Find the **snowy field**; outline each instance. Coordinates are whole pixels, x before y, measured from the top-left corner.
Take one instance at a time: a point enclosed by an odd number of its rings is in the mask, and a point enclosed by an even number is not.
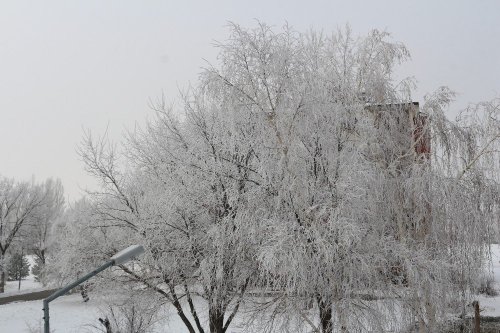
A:
[[[86,303],[82,301],[82,297],[78,294],[71,295],[62,297],[50,303],[50,317],[51,331],[55,333],[80,333],[103,332],[101,324],[98,322],[98,318],[102,316],[101,308],[103,304],[91,297],[90,301]],[[5,305],[0,305],[0,333],[43,332],[43,321],[42,300],[37,301],[16,302]],[[156,323],[156,332],[175,333],[181,333],[188,332],[181,320],[178,317],[174,308],[169,306],[165,306],[159,313],[165,320]],[[237,318],[228,330],[228,333],[238,333],[244,330],[237,328]]]
[[[96,332],[103,332],[97,318],[102,317],[100,307],[103,305],[91,297],[90,301],[85,303],[79,294],[70,295],[62,297],[50,303],[50,315],[51,331],[55,333],[74,333],[81,332],[85,333]],[[0,333],[8,332],[17,333],[26,332],[30,333],[39,332],[43,332],[43,321],[42,300],[37,301],[21,302],[12,303],[5,305],[0,305]],[[157,332],[176,333],[189,332],[185,328],[183,324],[172,309],[163,309],[166,320],[157,324]],[[229,330],[229,332],[239,332],[236,330]]]
[[[80,295],[69,295],[61,298],[51,303],[50,309],[51,321],[51,327],[54,332],[62,333],[65,332],[93,332],[85,327],[86,324],[97,323],[97,309],[94,304],[90,304],[83,303]],[[42,300],[37,301],[17,302],[0,306],[0,332],[43,332],[43,321]]]
[[[91,295],[91,300],[85,304],[79,294],[68,295],[51,302],[50,310],[51,320],[51,330],[56,333],[78,333],[103,332],[97,318],[102,317],[103,303]],[[0,333],[42,332],[43,324],[42,300],[37,301],[16,302],[0,306]],[[166,305],[160,311],[160,316],[165,319],[157,323],[156,332],[177,333],[183,333],[188,331],[176,314],[175,308]],[[482,316],[500,316],[500,296],[490,297],[481,295],[477,297],[480,304]],[[495,279],[494,286],[496,290],[500,290],[500,245],[492,245],[492,271]],[[31,276],[22,281],[21,292],[41,287]],[[236,333],[243,332],[243,329],[238,327],[238,321],[243,320],[237,316],[227,333]],[[7,290],[9,294],[17,292],[17,282],[7,282]]]

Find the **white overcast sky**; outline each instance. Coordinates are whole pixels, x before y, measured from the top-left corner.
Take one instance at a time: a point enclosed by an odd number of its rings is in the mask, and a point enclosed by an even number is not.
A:
[[[279,28],[286,22],[301,32],[311,28],[328,32],[349,23],[355,34],[364,34],[374,28],[391,32],[394,40],[404,42],[412,54],[412,61],[400,68],[398,76],[415,76],[419,87],[414,99],[418,100],[441,85],[446,85],[460,94],[450,109],[450,115],[472,102],[490,99],[500,95],[500,0],[456,1],[332,1],[291,0],[281,1],[167,1],[82,0],[40,1],[0,0],[0,175],[18,179],[57,177],[62,180],[69,200],[79,199],[82,188],[94,186],[92,181],[84,172],[74,148],[81,139],[83,128],[102,134],[108,126],[112,138],[118,138],[125,128],[131,128],[152,113],[148,108],[148,100],[164,94],[172,102],[177,96],[178,88],[195,81],[205,58],[214,63],[216,52],[212,45],[213,40],[223,40],[227,37],[226,22],[233,21],[247,27],[255,26],[256,19]]]

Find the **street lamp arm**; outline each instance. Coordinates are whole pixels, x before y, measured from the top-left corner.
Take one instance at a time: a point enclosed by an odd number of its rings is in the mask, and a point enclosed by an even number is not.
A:
[[[105,264],[101,266],[70,284],[65,287],[60,289],[52,294],[50,296],[43,300],[44,322],[44,333],[50,333],[49,322],[49,303],[55,299],[65,294],[77,286],[106,269],[114,264],[114,260],[108,260]]]
[[[114,264],[114,261],[110,260],[104,264],[93,271],[80,278],[79,279],[63,288],[60,289],[52,294],[47,298],[43,301],[49,302],[65,294],[77,286],[106,269]]]

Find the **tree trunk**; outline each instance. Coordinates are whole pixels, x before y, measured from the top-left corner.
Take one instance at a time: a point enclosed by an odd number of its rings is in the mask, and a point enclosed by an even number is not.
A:
[[[320,320],[321,332],[324,333],[332,333],[333,331],[333,319],[332,306],[331,302],[325,301],[323,299],[319,299],[318,301]]]
[[[2,266],[2,271],[0,273],[0,293],[4,293],[5,279],[5,271],[4,273],[3,268]]]
[[[0,253],[0,293],[4,293],[5,289],[4,286],[5,288],[5,254],[1,252]]]
[[[98,319],[101,324],[105,327],[106,331],[106,333],[113,333],[112,330],[110,322],[108,318],[106,317],[105,319],[99,318]]]
[[[220,309],[216,308],[216,309],[212,308],[210,309],[209,310],[209,323],[210,333],[224,333],[224,314]]]
[[[474,301],[473,303],[475,315],[474,316],[474,333],[480,333],[480,312],[479,303],[478,301]]]
[[[431,294],[428,286],[426,286],[425,289],[425,303],[426,313],[428,324],[428,329],[433,330],[437,329],[436,328],[436,310],[435,306],[432,302],[431,298]]]

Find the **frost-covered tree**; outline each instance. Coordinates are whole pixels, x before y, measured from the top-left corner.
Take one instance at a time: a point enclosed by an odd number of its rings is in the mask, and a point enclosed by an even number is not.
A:
[[[12,180],[1,178],[0,183],[0,261],[1,262],[12,246],[16,244],[21,247],[28,249],[29,252],[35,254],[41,261],[43,266],[45,260],[46,250],[49,239],[51,226],[55,219],[61,214],[64,204],[63,193],[63,189],[60,181],[49,179],[42,183],[28,182],[16,182]]]
[[[436,235],[436,239],[443,249],[447,249],[448,259],[453,262],[450,266],[451,278],[465,300],[469,291],[477,289],[477,276],[487,265],[485,261],[489,258],[488,244],[496,242],[498,235],[500,184],[499,180],[500,146],[500,111],[498,98],[470,106],[453,122],[436,121],[433,130],[436,147],[433,154],[433,168],[435,175],[439,177],[433,185],[432,200],[433,218],[441,229]],[[439,109],[439,99],[434,98],[437,102],[429,105]]]
[[[40,184],[41,190],[44,194],[44,201],[34,212],[29,224],[29,230],[27,238],[29,238],[29,250],[35,254],[40,260],[43,265],[45,262],[47,249],[49,245],[51,228],[57,218],[59,218],[63,212],[64,208],[64,192],[61,181],[59,179],[55,180],[49,178],[44,182]]]
[[[112,249],[113,244],[107,238],[106,233],[106,229],[99,228],[93,213],[93,204],[87,199],[83,198],[71,204],[54,224],[51,229],[51,234],[56,235],[51,242],[51,247],[46,260],[47,267],[46,272],[48,282],[56,285],[60,285],[71,282],[82,275],[95,268],[95,265],[107,259],[114,253]]]
[[[231,39],[220,47],[221,68],[209,68],[203,79],[214,102],[205,112],[222,109],[238,130],[246,134],[245,144],[250,145],[258,161],[254,167],[260,183],[260,200],[251,203],[266,233],[258,251],[263,276],[273,287],[285,293],[285,302],[297,308],[310,300],[316,301],[321,329],[327,333],[333,329],[336,313],[345,328],[348,324],[349,303],[359,292],[388,286],[384,272],[389,252],[397,245],[394,235],[385,232],[387,225],[393,225],[389,218],[376,224],[374,212],[383,198],[379,189],[385,183],[378,170],[392,168],[383,164],[377,153],[395,155],[401,151],[411,151],[411,144],[399,148],[397,153],[377,141],[377,137],[409,137],[402,142],[412,141],[411,126],[402,134],[397,122],[410,116],[402,110],[387,109],[383,115],[367,109],[366,105],[381,105],[406,101],[394,88],[391,76],[393,65],[409,56],[403,45],[387,42],[388,34],[374,31],[365,38],[354,39],[348,29],[328,36],[313,33],[301,35],[288,28],[277,34],[267,26],[263,25],[254,30],[246,30],[234,25]],[[377,118],[382,118],[383,126],[376,127]]]
[[[61,181],[50,178],[39,184],[40,190],[43,194],[43,201],[32,213],[26,224],[22,233],[24,246],[28,251],[36,256],[36,260],[38,272],[37,277],[42,283],[46,282],[44,278],[45,271],[44,268],[47,257],[53,238],[58,236],[52,234],[52,228],[56,220],[60,217],[64,210],[64,192]]]
[[[450,180],[448,166],[458,166],[458,160],[470,161],[460,169],[469,175],[485,172],[477,161],[486,148],[472,152],[464,147],[478,145],[487,147],[499,134],[481,124],[475,128],[489,137],[480,142],[478,134],[471,136],[471,127],[447,120],[443,111],[454,94],[443,88],[425,100],[421,112],[409,102],[411,80],[396,84],[392,78],[394,66],[409,56],[402,44],[390,42],[388,34],[374,31],[364,38],[353,38],[348,30],[328,36],[313,33],[302,35],[285,28],[280,34],[261,24],[256,30],[246,30],[234,25],[229,42],[220,45],[221,67],[208,69],[203,75],[201,85],[206,97],[201,104],[210,116],[225,113],[219,122],[231,122],[236,131],[245,135],[244,147],[251,147],[256,163],[252,166],[261,191],[253,209],[263,234],[258,252],[263,275],[270,285],[286,293],[280,298],[297,310],[305,300],[314,299],[317,304],[318,324],[322,332],[357,330],[400,330],[418,324],[422,330],[435,330],[438,319],[458,295],[456,287],[470,288],[482,264],[485,247],[491,239],[486,237],[494,217],[482,207],[496,200],[495,183],[474,184],[461,177]],[[366,299],[379,298],[381,293],[385,299],[399,300],[366,303]],[[456,283],[456,270],[461,271],[462,283]],[[498,160],[498,152],[488,158]],[[461,230],[457,235],[448,229]],[[496,123],[489,117],[489,125]]]
[[[158,116],[145,131],[131,138],[128,153],[135,165],[135,172],[128,177],[119,173],[110,157],[116,155],[88,136],[81,151],[88,169],[101,177],[105,191],[92,194],[95,201],[95,215],[105,228],[118,229],[128,235],[127,240],[136,239],[145,245],[150,253],[139,263],[142,269],[138,271],[122,267],[131,279],[161,294],[176,308],[179,315],[190,332],[225,332],[236,314],[241,300],[255,273],[254,258],[256,240],[248,236],[255,230],[247,202],[256,194],[253,190],[257,185],[248,166],[253,157],[251,151],[242,151],[240,146],[231,141],[230,135],[212,135],[211,127],[225,125],[201,109],[195,103],[186,108],[186,121],[181,124],[165,109],[158,107]],[[207,314],[195,299],[201,299],[208,304],[208,328],[203,319]],[[202,102],[202,96],[198,96],[198,102]]]
[[[28,182],[15,182],[14,180],[1,177],[0,180],[0,293],[4,291],[6,269],[4,262],[9,250],[14,243],[19,240],[20,235],[24,232],[29,221],[33,216],[34,211],[43,204],[44,198],[44,193],[38,185]]]
[[[90,194],[89,217],[80,233],[79,251],[91,258],[100,258],[136,241],[144,244],[148,252],[137,265],[126,265],[114,279],[138,284],[162,296],[174,306],[189,332],[226,332],[249,289],[273,292],[277,297],[266,301],[261,320],[271,332],[277,330],[276,322],[296,318],[319,332],[377,331],[434,330],[458,297],[465,303],[481,270],[498,208],[498,103],[481,104],[491,113],[486,118],[470,110],[457,122],[449,121],[443,114],[454,94],[444,87],[426,99],[421,108],[410,101],[412,80],[393,81],[394,66],[410,57],[404,45],[391,41],[389,34],[374,30],[365,37],[353,37],[348,28],[328,35],[313,32],[301,34],[286,26],[278,33],[263,23],[253,30],[230,25],[230,39],[217,45],[220,50],[218,64],[204,69],[197,84],[182,96],[183,112],[167,107],[162,99],[154,105],[156,116],[144,128],[129,134],[122,152],[106,140],[86,135],[79,150],[88,171],[102,182],[100,190]],[[303,304],[315,304],[311,310],[303,311]],[[297,330],[301,327],[285,325],[283,329]]]

